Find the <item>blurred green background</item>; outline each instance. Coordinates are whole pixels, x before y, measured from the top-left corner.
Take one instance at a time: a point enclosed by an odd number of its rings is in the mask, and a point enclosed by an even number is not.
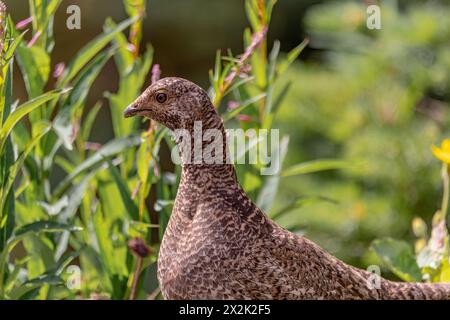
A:
[[[367,30],[365,16],[359,8],[362,1],[337,1],[279,0],[274,11],[269,34],[269,46],[276,39],[281,40],[281,50],[287,52],[308,36],[311,42],[287,76],[293,83],[273,127],[290,136],[290,146],[285,165],[321,158],[340,158],[358,161],[358,165],[347,170],[331,171],[282,179],[274,209],[281,208],[300,195],[319,195],[333,199],[337,203],[315,202],[277,218],[280,224],[296,232],[301,232],[344,261],[364,267],[377,260],[368,248],[373,239],[385,236],[411,240],[410,222],[415,215],[428,221],[439,206],[441,197],[440,164],[431,154],[429,147],[449,135],[450,69],[450,1],[383,1],[382,30]],[[248,24],[241,0],[149,0],[144,27],[144,41],[150,41],[155,49],[155,62],[161,65],[163,76],[182,76],[209,88],[208,69],[212,68],[216,50],[230,48],[236,53],[242,51],[242,31]],[[65,8],[74,1],[64,1],[56,14],[55,29],[56,46],[52,54],[52,62],[66,62],[88,41],[101,32],[105,18],[109,16],[118,22],[126,18],[121,1],[101,0],[78,0],[82,15],[82,29],[70,31],[65,27]],[[115,92],[119,76],[111,60],[95,82],[89,94],[87,105],[93,105],[105,91]],[[106,143],[112,136],[108,109],[105,105],[94,126],[92,140]],[[28,3],[24,0],[5,0],[15,22],[28,17]],[[15,72],[15,98],[25,99],[26,94],[20,74]]]

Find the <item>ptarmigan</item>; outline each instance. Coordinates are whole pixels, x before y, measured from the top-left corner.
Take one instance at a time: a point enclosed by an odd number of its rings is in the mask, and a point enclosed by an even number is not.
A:
[[[274,223],[250,200],[238,183],[234,167],[226,161],[227,148],[224,137],[223,150],[223,164],[209,164],[187,153],[194,148],[194,126],[197,121],[201,122],[203,132],[208,129],[217,129],[225,136],[223,122],[210,101],[206,92],[194,83],[180,78],[163,78],[150,86],[124,112],[125,117],[140,115],[156,120],[172,130],[185,129],[192,137],[176,140],[182,150],[182,175],[172,214],[163,238],[158,258],[158,277],[163,296],[167,299],[450,299],[450,284],[398,283],[379,278],[379,286],[374,285],[373,274],[350,266],[335,258],[307,239],[289,232]],[[211,141],[202,141],[201,148],[206,149]]]

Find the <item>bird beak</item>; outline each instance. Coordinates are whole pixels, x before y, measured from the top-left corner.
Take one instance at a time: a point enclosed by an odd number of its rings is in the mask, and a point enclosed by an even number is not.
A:
[[[134,116],[138,113],[139,110],[137,105],[133,103],[132,103],[124,110],[123,115],[126,118]]]

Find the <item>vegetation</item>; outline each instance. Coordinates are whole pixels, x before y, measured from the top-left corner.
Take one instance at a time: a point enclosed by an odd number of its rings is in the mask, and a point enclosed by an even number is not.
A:
[[[448,203],[449,141],[433,151],[443,165],[444,194],[441,209],[434,215],[431,236],[427,232],[426,222],[436,207],[439,191],[437,161],[433,161],[430,145],[447,135],[450,70],[449,22],[444,18],[450,7],[412,7],[404,13],[391,4],[383,8],[383,29],[370,31],[365,28],[365,6],[351,2],[312,7],[305,19],[316,58],[301,63],[297,59],[307,44],[306,40],[286,54],[280,53],[280,43],[266,40],[276,0],[245,0],[245,9],[250,27],[244,31],[244,54],[218,51],[211,71],[209,95],[229,127],[260,130],[282,127],[280,150],[272,150],[272,159],[283,168],[273,175],[260,175],[264,163],[239,165],[236,170],[245,190],[270,217],[295,232],[305,232],[338,256],[361,266],[382,261],[399,277],[406,281],[449,281],[450,275],[446,214]],[[167,168],[162,149],[175,147],[167,129],[151,121],[136,118],[123,120],[122,112],[140,93],[150,77],[155,82],[160,76],[159,66],[153,63],[153,47],[141,45],[146,0],[123,0],[128,19],[119,23],[106,19],[103,32],[80,49],[66,65],[51,61],[52,50],[56,45],[53,32],[55,14],[62,0],[30,1],[30,19],[16,23],[2,10],[0,17],[0,91],[0,299],[70,299],[83,298],[140,299],[160,297],[156,277],[156,263],[159,243],[169,218],[180,175],[180,168]],[[86,103],[95,81],[109,60],[113,61],[119,75],[118,91],[103,93],[108,103],[103,106],[102,98],[93,106]],[[92,141],[92,132],[101,109],[108,107],[114,138],[102,145]],[[27,91],[27,102],[14,102],[13,72],[20,72]],[[424,215],[413,220],[417,257],[408,242],[387,239],[375,241],[369,251],[370,242],[377,237],[392,236],[413,241],[406,228],[414,215]],[[245,154],[265,141],[254,141],[248,144]]]
[[[373,264],[380,265],[380,261],[369,247],[374,238],[392,237],[412,242],[416,238],[410,223],[416,217],[421,217],[430,227],[433,214],[439,206],[442,193],[438,163],[429,148],[449,136],[449,84],[450,56],[448,19],[443,18],[450,10],[448,4],[409,1],[400,7],[393,1],[382,2],[381,11],[382,29],[367,30],[365,5],[359,3],[339,1],[310,7],[304,19],[313,51],[307,61],[296,63],[286,77],[292,81],[291,90],[281,108],[276,126],[291,134],[291,147],[287,155],[286,164],[328,157],[339,158],[355,164],[342,170],[284,179],[276,203],[279,208],[295,195],[310,194],[323,195],[339,202],[316,202],[290,212],[277,222],[295,230],[301,230],[332,253],[350,263],[364,268]],[[381,274],[390,276],[385,268]],[[408,250],[414,252],[411,244]]]

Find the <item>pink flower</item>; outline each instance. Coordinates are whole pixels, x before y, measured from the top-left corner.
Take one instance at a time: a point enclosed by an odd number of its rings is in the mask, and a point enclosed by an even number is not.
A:
[[[43,33],[40,31],[36,32],[35,34],[29,42],[28,41],[27,47],[29,48],[33,46],[41,35]]]
[[[94,142],[90,142],[89,141],[85,142],[85,150],[91,150],[95,151],[99,150],[102,146],[102,144]]]
[[[154,83],[160,79],[161,73],[160,65],[158,64],[154,64],[151,71],[151,83]]]
[[[235,101],[229,101],[227,107],[230,110],[236,109],[239,105],[239,103]]]
[[[241,69],[240,71],[239,78],[243,79],[248,78],[250,73],[252,69],[251,65],[247,64],[244,64]]]
[[[224,81],[224,82],[226,85],[230,85],[236,76],[237,74],[236,68],[233,68],[232,70],[227,76]]]
[[[134,238],[130,240],[129,239],[128,246],[133,254],[139,257],[143,258],[148,257],[151,253],[151,249],[146,245],[145,241],[141,238]]]
[[[239,59],[236,66],[233,68],[224,81],[224,86],[226,87],[230,85],[236,77],[241,75],[245,78],[247,73],[252,69],[245,65],[246,62],[256,50],[261,43],[262,43],[266,36],[268,28],[264,27],[258,32],[253,35],[251,44],[247,47],[245,51]]]
[[[239,121],[245,122],[249,122],[253,119],[248,115],[242,114],[243,115],[238,115],[237,118]]]
[[[158,177],[160,176],[160,172],[158,166],[155,165],[154,168],[154,174],[157,178]]]
[[[134,44],[130,43],[128,43],[127,46],[127,50],[133,53],[136,51],[136,48]]]
[[[58,63],[55,67],[55,69],[53,73],[53,77],[55,78],[59,78],[63,73],[65,69],[65,65],[62,61],[61,63]]]
[[[32,21],[33,19],[31,16],[27,18],[20,21],[16,24],[16,29],[21,30],[28,26]]]
[[[131,196],[132,199],[134,200],[137,196],[141,185],[141,181],[139,180],[136,184],[136,185],[133,190]]]
[[[239,64],[241,65],[253,54],[256,49],[262,42],[267,34],[268,29],[265,25],[258,33],[253,34],[251,44],[249,45],[244,53],[239,60]]]
[[[71,143],[73,143],[76,139],[78,135],[80,128],[80,121],[78,118],[77,120],[73,122],[72,132],[71,139]]]

